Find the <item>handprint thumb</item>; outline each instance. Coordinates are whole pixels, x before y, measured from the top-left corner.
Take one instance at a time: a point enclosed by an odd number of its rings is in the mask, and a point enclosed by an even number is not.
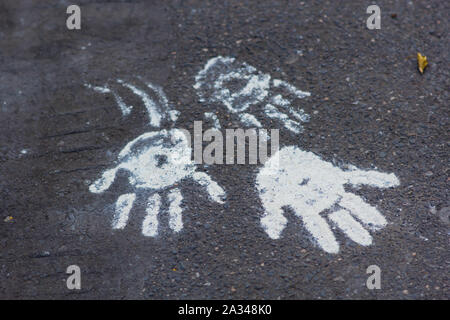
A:
[[[102,175],[102,177],[97,180],[92,184],[89,187],[90,192],[95,193],[101,193],[108,189],[114,181],[116,176],[117,168],[113,168],[113,169],[106,170]]]
[[[394,187],[400,185],[400,181],[399,180],[394,173],[385,173],[372,170],[368,171],[361,170],[355,167],[351,167],[350,171],[344,171],[344,178],[351,184],[355,186],[363,185],[367,185],[375,187],[384,188]]]

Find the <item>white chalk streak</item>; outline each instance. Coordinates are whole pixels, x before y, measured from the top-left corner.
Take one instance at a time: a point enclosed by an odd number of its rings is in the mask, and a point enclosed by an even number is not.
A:
[[[289,92],[297,96],[298,98],[302,98],[310,96],[310,93],[308,92],[302,91],[298,89],[292,85],[284,81],[278,79],[274,79],[273,82],[274,87],[282,87],[286,88]]]
[[[180,190],[177,188],[169,192],[168,199],[170,203],[169,208],[169,226],[174,232],[178,232],[183,228],[181,203],[183,199]]]
[[[111,91],[110,89],[105,86],[106,87],[93,86],[89,84],[85,84],[86,87],[100,93],[107,94],[105,93],[110,93]]]
[[[135,94],[141,98],[147,111],[149,118],[150,123],[152,126],[159,127],[162,117],[158,107],[155,103],[149,96],[147,93],[130,84],[126,83],[119,79],[118,82],[120,83],[125,87],[129,89]]]
[[[137,196],[133,193],[129,193],[131,194],[124,194],[120,196],[117,200],[115,210],[115,214],[114,216],[112,225],[113,229],[122,229],[126,226],[129,216],[130,210],[131,210],[136,197]]]
[[[148,236],[153,237],[157,235],[158,231],[158,214],[160,209],[161,197],[157,194],[153,194],[155,195],[150,196],[147,202],[146,215],[143,222],[142,228],[142,232],[144,236]]]
[[[174,122],[177,120],[180,114],[180,112],[176,110],[169,110],[168,113],[171,121]]]
[[[148,87],[154,91],[157,95],[161,104],[162,108],[167,109],[169,108],[169,105],[168,100],[166,96],[161,87],[158,86],[151,83],[146,83]]]
[[[106,86],[102,87],[97,86],[93,86],[89,84],[86,84],[86,88],[87,87],[94,90],[95,91],[100,93],[105,94],[111,93],[113,96],[119,108],[124,116],[129,115],[133,107],[134,106],[127,106],[122,99],[117,93]]]
[[[274,106],[268,103],[265,107],[265,112],[267,116],[273,119],[277,119],[281,121],[287,129],[297,134],[301,132],[302,132],[303,128],[301,124],[295,121],[290,119],[287,115],[281,112]]]

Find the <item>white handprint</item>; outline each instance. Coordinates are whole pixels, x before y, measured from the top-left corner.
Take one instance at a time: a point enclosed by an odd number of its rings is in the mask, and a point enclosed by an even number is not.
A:
[[[279,238],[288,221],[283,214],[284,207],[292,209],[323,250],[330,253],[338,253],[339,245],[326,219],[328,219],[345,233],[352,240],[364,246],[372,244],[372,237],[364,227],[374,230],[378,229],[386,225],[386,220],[376,208],[368,204],[355,194],[345,191],[344,185],[349,184],[355,187],[362,185],[383,188],[398,186],[400,182],[393,173],[389,174],[373,171],[365,171],[353,167],[345,171],[321,159],[316,155],[310,152],[303,151],[293,146],[283,148],[268,160],[257,176],[257,187],[265,212],[261,220],[261,224],[269,236],[274,239]],[[331,210],[327,216],[323,215],[325,210]]]
[[[197,74],[194,87],[202,102],[208,102],[209,109],[214,103],[218,103],[226,107],[229,112],[237,115],[239,119],[245,126],[262,127],[261,123],[256,116],[248,112],[259,113],[258,108],[262,108],[266,116],[281,122],[290,131],[297,134],[303,130],[302,123],[309,120],[309,116],[302,109],[293,107],[291,100],[307,97],[310,93],[299,90],[287,82],[276,79],[271,79],[270,75],[261,72],[246,63],[237,62],[234,58],[218,56],[209,60],[203,69]],[[213,120],[216,128],[221,128],[213,113],[207,112],[205,116]]]
[[[112,225],[114,229],[123,229],[127,224],[130,212],[136,199],[137,193],[144,191],[151,194],[147,200],[145,217],[142,226],[142,231],[145,236],[156,236],[158,232],[158,216],[162,202],[161,196],[167,194],[169,205],[169,226],[175,233],[183,228],[181,203],[183,199],[181,192],[175,185],[187,179],[195,180],[200,186],[204,186],[212,199],[220,204],[225,195],[224,190],[204,172],[197,172],[195,164],[191,160],[191,153],[190,142],[183,131],[178,129],[173,129],[145,133],[128,143],[118,155],[118,164],[114,167],[105,171],[100,178],[90,185],[89,190],[94,193],[101,193],[107,190],[111,186],[120,170],[126,170],[129,174],[129,182],[135,191],[131,193],[123,194],[118,197]],[[170,108],[166,97],[160,88],[151,84],[146,85],[153,90],[158,98],[158,104],[145,92],[132,85],[119,80],[118,82],[128,88],[141,97],[149,115],[149,123],[158,128],[162,119],[176,120],[177,112]],[[87,85],[99,92],[113,94],[117,103],[124,115],[128,115],[132,107],[126,106],[122,98],[108,87],[96,87]]]

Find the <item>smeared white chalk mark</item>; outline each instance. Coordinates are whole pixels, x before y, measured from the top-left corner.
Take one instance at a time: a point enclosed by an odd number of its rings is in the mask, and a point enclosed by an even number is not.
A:
[[[220,122],[216,114],[215,114],[211,112],[205,112],[204,114],[206,119],[213,121],[213,124],[215,129],[220,129],[221,127]]]
[[[168,199],[170,203],[169,210],[169,226],[174,232],[178,232],[183,228],[182,217],[182,212],[181,203],[183,199],[180,190],[177,188],[169,192]]]
[[[308,92],[302,91],[296,88],[292,85],[284,81],[276,79],[273,80],[273,85],[278,88],[278,87],[282,87],[287,89],[290,93],[295,95],[299,98],[302,98],[310,96],[310,93]]]
[[[180,112],[176,110],[171,110],[167,113],[169,113],[170,120],[173,122],[174,122],[178,119]]]
[[[268,105],[272,107],[270,111],[265,113],[271,118],[280,120],[287,129],[297,134],[301,132],[303,128],[300,122],[304,122],[309,121],[309,116],[301,109],[296,111],[292,106],[290,100],[279,93],[280,89],[276,91],[272,88],[279,88],[284,89],[288,96],[293,94],[297,98],[304,98],[310,95],[310,93],[299,90],[288,83],[277,79],[271,80],[270,75],[262,73],[252,66],[244,62],[240,63],[233,58],[219,56],[211,59],[207,62],[204,68],[199,72],[195,78],[196,82],[194,86],[200,98],[200,102],[219,103],[226,107],[229,112],[238,114],[240,120],[244,125],[249,126],[262,127],[261,122],[253,115],[246,112],[251,106]],[[274,105],[282,107],[286,110],[286,114],[275,108]],[[297,121],[289,119],[288,113],[297,119]]]
[[[307,122],[311,119],[309,115],[305,113],[303,109],[299,109],[297,112],[292,106],[291,108],[290,101],[286,99],[285,99],[280,95],[276,95],[271,99],[271,103],[284,108],[293,116],[298,120],[302,122]],[[277,110],[278,116],[278,118],[286,120],[288,117]],[[299,127],[300,131],[302,126],[299,124],[295,126]]]
[[[280,106],[289,106],[290,104],[290,102],[286,99],[284,99],[281,95],[277,95],[271,98],[272,102],[272,103],[276,104]]]
[[[106,94],[107,93],[111,93],[111,90],[108,88],[107,87],[93,86],[89,84],[85,84],[86,87],[100,93]]]
[[[131,111],[133,108],[133,106],[127,106],[122,99],[116,92],[112,91],[112,93],[115,99],[117,104],[122,112],[123,115],[125,116],[129,115]]]
[[[153,237],[158,234],[158,215],[160,208],[161,198],[158,194],[154,194],[148,199],[146,211],[146,216],[143,221],[142,232],[144,236],[148,236]]]
[[[126,225],[128,221],[130,211],[132,207],[135,200],[136,196],[133,192],[129,194],[124,194],[122,195],[117,199],[115,211],[115,216],[114,216],[112,225],[113,229],[123,229]]]
[[[367,245],[371,244],[372,239],[367,230],[348,213],[349,212],[365,225],[375,229],[386,225],[386,220],[376,208],[366,203],[359,197],[345,191],[344,185],[350,183],[357,187],[363,184],[375,187],[385,188],[399,185],[398,179],[392,174],[362,170],[352,167],[350,171],[345,171],[321,159],[316,154],[304,151],[292,146],[282,148],[276,155],[271,157],[257,175],[256,184],[261,201],[265,209],[265,213],[261,219],[261,223],[264,229],[271,238],[278,239],[287,222],[282,211],[284,207],[290,207],[302,221],[317,243],[325,251],[331,253],[338,253],[339,246],[325,218],[320,215],[323,211],[328,209],[339,208],[328,216],[344,233],[356,242],[362,245]]]
[[[244,113],[240,115],[240,119],[243,124],[247,126],[252,126],[260,128],[262,125],[256,118],[256,117],[248,113]]]
[[[302,125],[299,123],[293,120],[289,119],[289,118],[286,114],[282,113],[274,106],[268,103],[265,107],[265,112],[268,117],[273,119],[277,119],[283,122],[284,126],[291,131],[297,134],[301,133],[303,129]]]
[[[297,119],[302,122],[308,122],[310,120],[310,116],[307,114],[301,109],[298,112],[292,109],[290,109],[289,112]]]

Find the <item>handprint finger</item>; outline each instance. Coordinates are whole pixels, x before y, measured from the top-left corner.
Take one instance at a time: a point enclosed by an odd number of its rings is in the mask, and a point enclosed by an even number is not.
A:
[[[302,212],[300,208],[294,208],[295,214],[301,218],[305,227],[308,231],[314,238],[322,249],[329,253],[339,253],[339,245],[327,221],[323,217],[318,214],[314,212]]]
[[[126,225],[128,221],[129,217],[130,210],[132,209],[136,196],[133,192],[129,194],[124,194],[119,197],[116,202],[115,211],[115,216],[114,214],[112,225],[113,229],[123,229]]]
[[[358,222],[355,220],[347,210],[341,209],[341,210],[331,213],[328,217],[331,221],[335,223],[348,237],[357,243],[366,246],[371,245],[372,241],[372,238],[368,231]]]
[[[281,107],[283,108],[298,120],[302,122],[306,122],[309,121],[310,117],[309,115],[305,113],[303,109],[301,109],[297,111],[293,109],[290,101],[286,99],[285,99],[279,94],[274,96],[271,99],[271,103]]]
[[[177,188],[169,192],[168,199],[170,203],[169,208],[169,226],[173,231],[178,232],[182,229],[183,225],[182,220],[182,212],[181,203],[183,199],[180,190]]]
[[[195,172],[192,176],[194,180],[202,186],[206,188],[208,193],[214,202],[223,203],[222,197],[223,199],[225,196],[225,191],[214,181],[205,173],[203,172]]]
[[[260,121],[258,121],[256,117],[248,113],[242,113],[244,114],[240,114],[239,117],[240,121],[245,125],[249,127],[258,127],[258,128],[262,127],[262,125]]]
[[[162,113],[161,111],[156,104],[145,91],[139,89],[133,85],[126,83],[119,79],[119,80],[116,81],[121,84],[125,87],[129,89],[135,94],[140,97],[147,111],[149,117],[150,125],[157,127],[159,127],[162,119]]]
[[[367,185],[382,188],[387,188],[396,186],[400,185],[399,180],[393,172],[389,174],[371,170],[372,171],[366,171],[362,170],[352,167],[350,171],[346,171],[343,173],[345,178],[347,179],[349,183],[356,186],[361,185]]]
[[[290,119],[289,116],[279,111],[276,107],[271,104],[267,104],[265,107],[265,114],[269,117],[273,119],[277,119],[281,121],[287,129],[297,134],[301,133],[303,130],[303,126],[298,122]]]
[[[354,194],[347,192],[343,194],[342,198],[339,203],[340,206],[347,209],[357,218],[363,223],[375,229],[381,228],[387,224],[386,220],[376,208],[370,205],[358,196]]]
[[[150,196],[147,202],[146,213],[143,223],[142,228],[142,232],[144,236],[149,236],[153,237],[157,235],[158,231],[158,214],[160,210],[160,206],[161,200],[160,196],[157,194],[153,194],[155,195]]]
[[[287,223],[287,219],[284,217],[282,208],[271,206],[266,206],[266,211],[264,215],[261,219],[261,224],[263,228],[270,238],[275,239],[279,238]]]

